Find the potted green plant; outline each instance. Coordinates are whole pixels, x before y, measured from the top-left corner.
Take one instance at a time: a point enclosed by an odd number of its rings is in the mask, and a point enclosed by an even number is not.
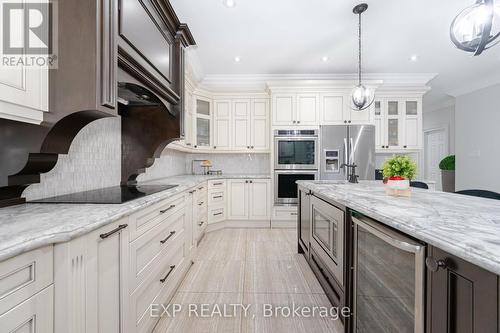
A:
[[[409,196],[410,180],[416,176],[417,170],[417,165],[411,158],[405,155],[396,155],[391,158],[387,159],[382,166],[384,179],[387,179],[387,193],[394,195],[400,195]]]
[[[455,192],[455,155],[450,155],[440,160],[439,167],[441,171],[442,181],[442,188],[444,192]]]

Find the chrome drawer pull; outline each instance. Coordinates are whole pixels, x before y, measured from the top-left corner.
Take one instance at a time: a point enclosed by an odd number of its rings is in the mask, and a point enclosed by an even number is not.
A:
[[[201,226],[205,223],[203,222],[201,222],[197,225]]]
[[[224,213],[221,212],[213,214],[213,216],[224,215],[222,214]]]
[[[198,190],[203,190],[205,188],[203,187],[198,187]]]
[[[213,197],[214,199],[219,198],[223,198],[223,196],[221,195],[219,196],[215,196]]]
[[[295,216],[299,215],[297,214],[299,213],[290,213],[290,215]]]
[[[213,183],[214,186],[223,185],[223,183],[221,182],[217,183]]]
[[[120,230],[124,229],[129,225],[125,224],[121,224],[123,225],[119,225],[116,229],[112,230],[111,231],[106,233],[100,234],[100,238],[103,239],[107,238],[113,234],[120,231]]]
[[[176,205],[172,205],[167,208],[163,210],[160,210],[160,213],[163,214],[172,209],[175,207],[176,207]]]
[[[169,235],[164,239],[159,242],[162,244],[163,244],[167,242],[176,232],[177,231],[171,231]]]
[[[160,282],[163,283],[167,280],[168,277],[172,272],[176,266],[175,265],[171,265],[173,266],[170,266],[170,270],[168,272],[165,276],[164,278],[160,279]]]

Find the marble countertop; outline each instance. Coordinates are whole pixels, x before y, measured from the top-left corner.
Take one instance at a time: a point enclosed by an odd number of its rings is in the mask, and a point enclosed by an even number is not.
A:
[[[392,197],[385,194],[384,187],[381,182],[367,181],[356,184],[351,184],[343,182],[313,181],[298,181],[299,185],[305,187],[326,200],[337,202],[398,230],[468,261],[494,273],[500,274],[500,201],[456,194],[412,188],[412,197]]]
[[[167,184],[178,185],[177,187],[140,198],[121,204],[49,204],[29,203],[0,209],[0,261],[4,260],[27,251],[55,243],[65,242],[123,218],[158,202],[169,198],[192,188],[207,180],[214,179],[237,179],[241,178],[264,179],[270,178],[270,174],[240,175],[227,174],[218,176],[184,175],[143,182],[140,184]]]

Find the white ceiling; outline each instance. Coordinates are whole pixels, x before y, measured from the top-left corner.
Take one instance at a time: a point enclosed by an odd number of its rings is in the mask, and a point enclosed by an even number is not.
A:
[[[197,53],[205,75],[278,74],[337,74],[352,73],[357,70],[357,16],[352,13],[352,7],[361,1],[347,0],[236,0],[236,7],[231,9],[224,7],[221,0],[170,0],[180,19],[188,24],[197,42]],[[432,90],[426,97],[426,105],[441,103],[447,99],[446,95],[456,95],[500,81],[500,45],[486,51],[480,57],[474,57],[455,48],[449,37],[449,26],[455,15],[474,1],[472,0],[368,0],[369,9],[363,16],[363,71],[369,73],[438,73],[437,77],[430,83]],[[418,55],[418,61],[412,63],[409,59],[412,54]],[[239,63],[234,62],[235,55],[242,59]],[[330,58],[326,63],[321,60],[324,55]]]

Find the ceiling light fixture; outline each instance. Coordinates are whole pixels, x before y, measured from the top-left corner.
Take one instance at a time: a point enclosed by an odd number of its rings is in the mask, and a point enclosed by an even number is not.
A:
[[[238,63],[241,61],[240,57],[236,56],[234,59],[235,62]]]
[[[323,62],[328,62],[329,59],[328,56],[323,56],[322,59]]]
[[[418,56],[417,55],[413,55],[410,57],[410,61],[415,62],[418,60]]]
[[[366,3],[363,3],[358,5],[353,8],[353,13],[359,16],[358,31],[358,85],[354,87],[351,93],[351,99],[354,106],[353,110],[361,111],[367,109],[373,102],[375,97],[372,89],[366,87],[362,84],[361,75],[361,53],[361,14],[367,10],[368,6]]]
[[[450,30],[450,37],[453,43],[461,50],[472,53],[476,56],[480,55],[483,51],[490,48],[500,42],[500,9],[500,5],[494,3],[494,0],[477,0],[476,3],[466,8],[456,16],[451,25]]]
[[[229,8],[233,8],[237,5],[236,4],[234,0],[223,0],[223,3],[225,7]]]

